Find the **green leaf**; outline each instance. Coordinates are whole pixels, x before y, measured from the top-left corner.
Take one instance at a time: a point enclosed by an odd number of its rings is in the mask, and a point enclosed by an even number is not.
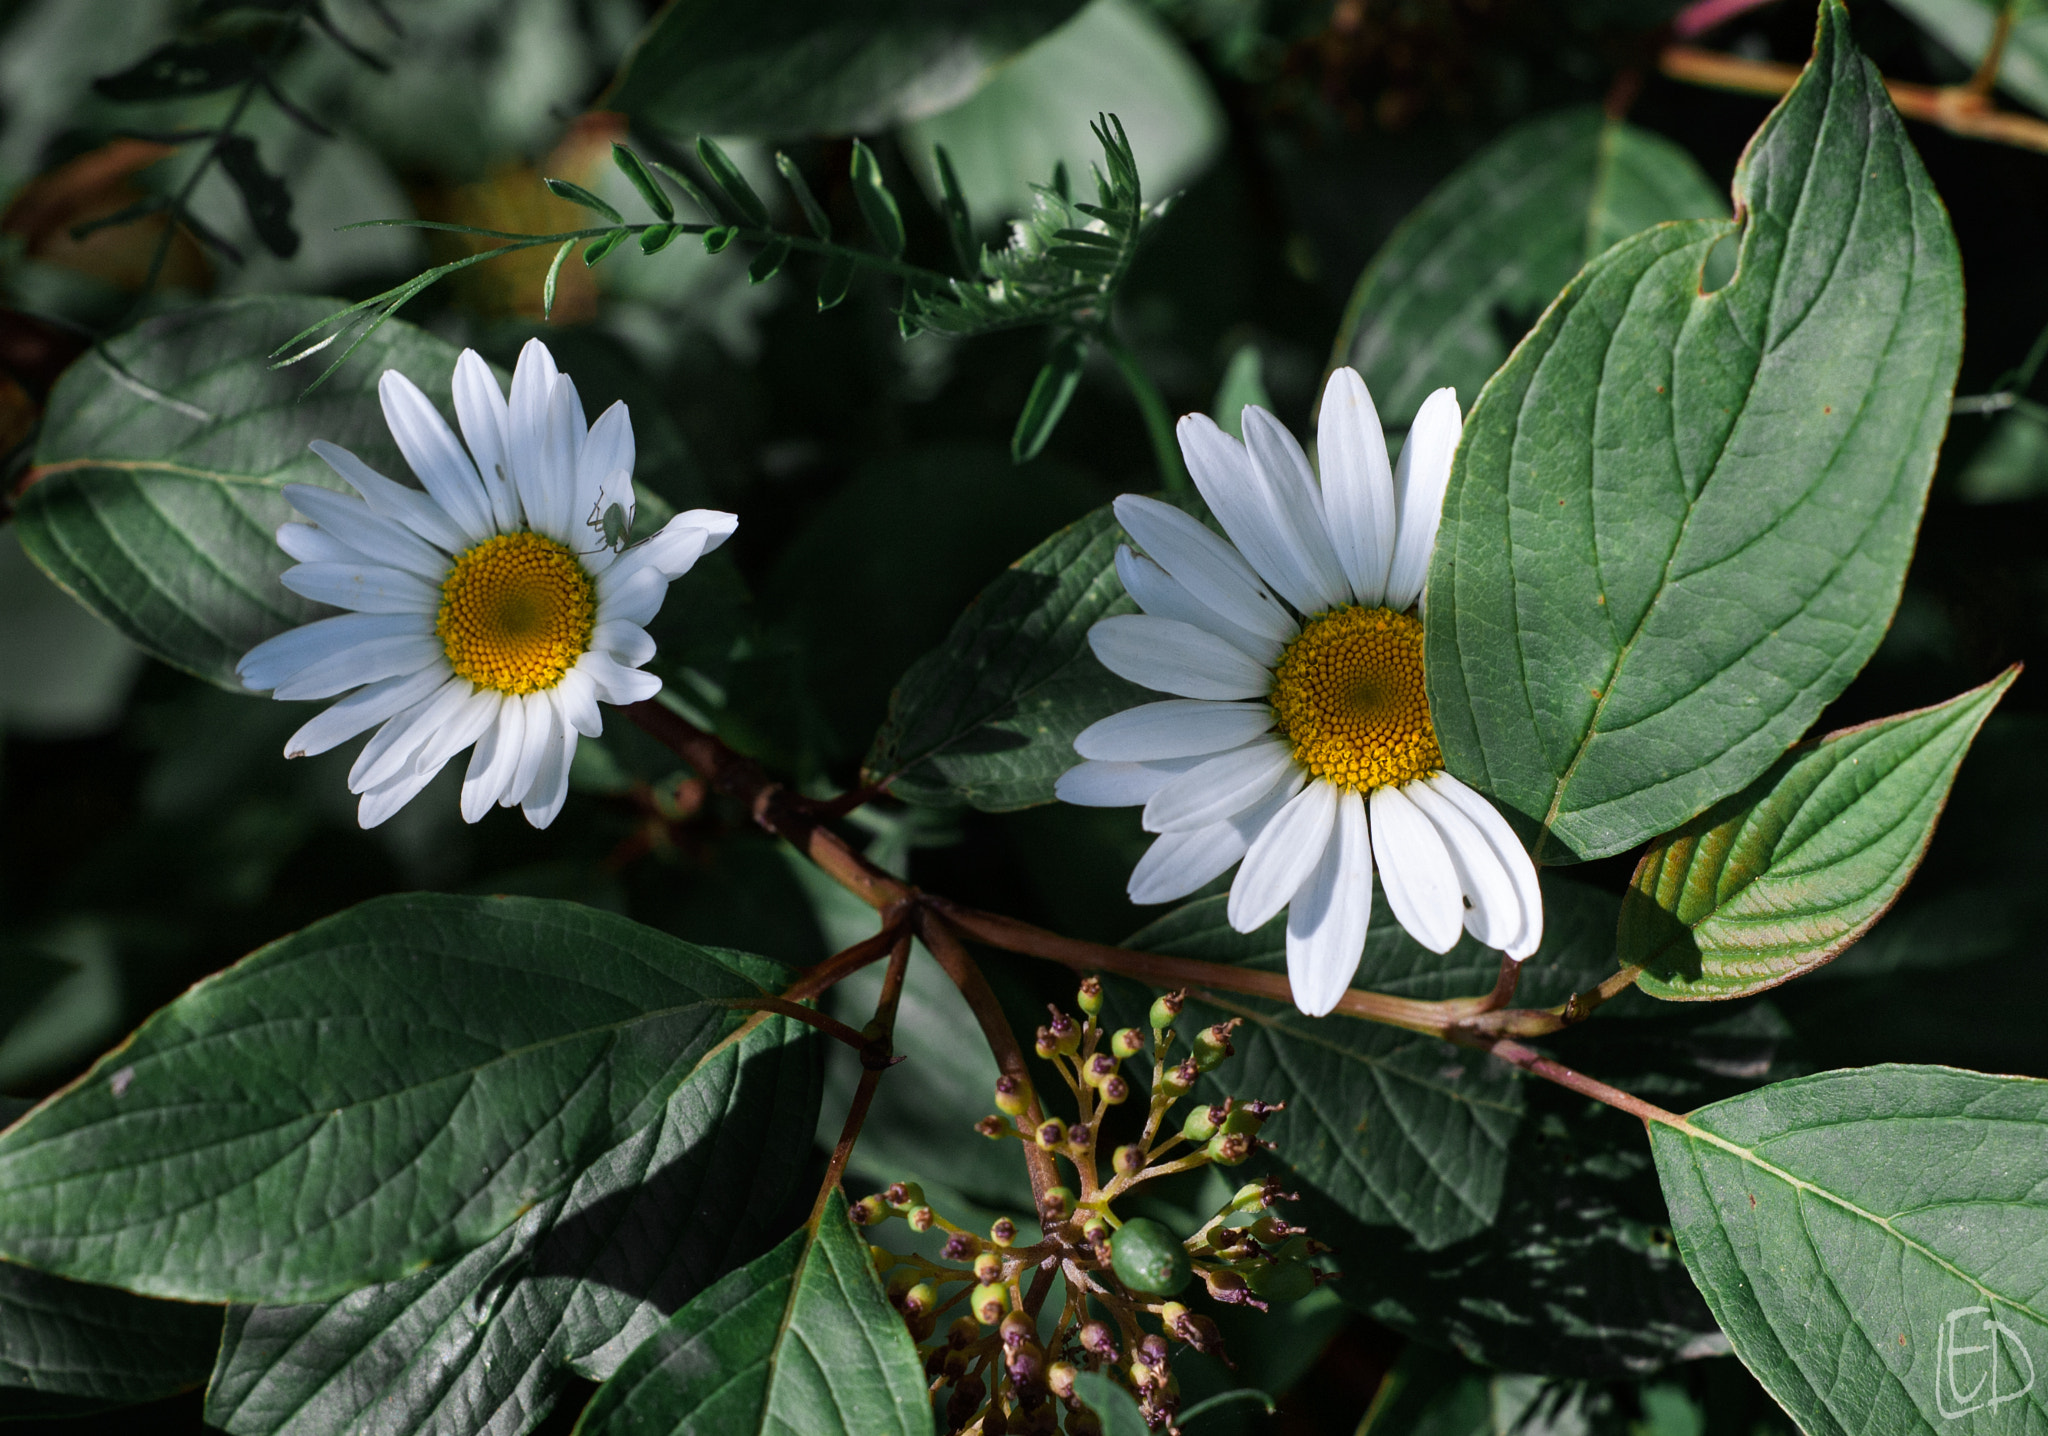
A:
[[[999,63],[1079,10],[1082,0],[1011,0],[999,7],[948,0],[935,4],[896,0],[784,0],[780,4],[737,7],[714,0],[677,0],[662,10],[632,48],[605,104],[656,130],[778,137],[882,131],[896,123],[951,108],[979,88]]]
[[[759,284],[773,277],[781,268],[791,250],[790,240],[777,236],[766,243],[749,264],[748,272],[750,283]]]
[[[778,151],[775,156],[777,169],[789,186],[817,238],[828,241],[832,238],[832,228],[829,219],[813,194],[799,167],[786,153]]]
[[[1136,1401],[1127,1390],[1100,1372],[1080,1372],[1074,1378],[1075,1393],[1085,1405],[1101,1419],[1103,1436],[1149,1436],[1150,1429]]]
[[[598,213],[616,224],[624,224],[624,217],[616,207],[581,185],[565,179],[549,177],[544,179],[545,186],[558,197]],[[621,148],[614,145],[615,157]]]
[[[1637,984],[1654,996],[1680,1000],[1721,1000],[1750,995],[1822,966],[1863,934],[1891,906],[1923,858],[1959,766],[1975,734],[2019,671],[2015,669],[1943,704],[1836,732],[1790,753],[1754,784],[1653,845],[1640,862],[1623,903],[1618,940],[1620,960],[1647,968]]]
[[[237,1436],[301,1436],[363,1428],[430,1431],[448,1410],[494,1414],[464,1430],[510,1434],[541,1418],[577,1376],[601,1381],[672,1312],[777,1238],[787,1206],[814,1181],[808,1140],[818,1105],[818,1040],[808,1029],[777,1016],[705,1060],[668,1098],[663,1115],[590,1163],[568,1192],[545,1201],[493,1240],[452,1263],[321,1306],[232,1308],[208,1399],[206,1421]]]
[[[1881,641],[1897,601],[1946,417],[1960,350],[1961,276],[1948,221],[1873,67],[1855,50],[1839,0],[1827,0],[1811,65],[1753,140],[1735,181],[1744,223],[1668,223],[1613,247],[1583,270],[1482,394],[1467,421],[1446,498],[1425,607],[1430,701],[1447,766],[1539,830],[1535,851],[1546,862],[1611,855],[1679,825],[1762,774],[1846,685]],[[1715,245],[1739,232],[1737,277],[1713,293],[1700,293],[1700,273]]]
[[[1036,377],[1011,439],[1012,461],[1022,464],[1037,457],[1054,432],[1080,381],[1088,351],[1087,339],[1079,333],[1068,333],[1055,341],[1049,358]]]
[[[1331,363],[1357,368],[1389,426],[1405,427],[1430,391],[1451,385],[1468,405],[1539,312],[1585,262],[1629,234],[1666,220],[1725,217],[1728,204],[1685,151],[1669,141],[1588,107],[1538,117],[1512,127],[1459,168],[1411,212],[1362,273],[1339,328]]]
[[[850,1226],[845,1198],[835,1189],[815,1225],[792,1233],[782,1244],[694,1299],[633,1353],[592,1400],[576,1427],[581,1436],[651,1436],[655,1433],[694,1433],[801,1432],[808,1436],[930,1436],[933,1418],[917,1353],[901,1317],[889,1306],[863,1241]]]
[[[127,70],[93,80],[93,88],[108,99],[123,102],[148,101],[207,94],[241,84],[257,73],[258,57],[247,45],[236,41],[175,40],[162,45]]]
[[[152,1300],[107,1287],[82,1284],[0,1261],[0,1389],[0,1408],[9,1414],[22,1389],[47,1396],[84,1398],[103,1406],[149,1401],[204,1383],[220,1339],[221,1315],[219,1309]]]
[[[844,300],[856,266],[850,255],[836,252],[826,256],[819,279],[817,303],[820,313],[833,308]]]
[[[1154,193],[1168,194],[1186,187],[1214,160],[1228,134],[1224,112],[1207,77],[1165,20],[1142,0],[1095,0],[1066,24],[1005,65],[988,84],[960,106],[908,126],[903,134],[904,154],[921,157],[945,148],[966,204],[984,216],[1001,217],[1027,212],[1032,204],[1034,182],[1042,181],[1059,164],[1084,175],[1097,150],[1087,120],[1102,110],[1116,113],[1126,126]],[[943,193],[943,176],[928,168],[919,175],[934,198]]]
[[[593,268],[619,245],[627,236],[629,232],[619,228],[586,243],[582,256],[586,268]]]
[[[488,1241],[533,1205],[570,1185],[592,1157],[657,1119],[670,1092],[712,1053],[743,1016],[729,1004],[753,996],[776,969],[758,959],[691,946],[618,917],[562,902],[411,895],[375,899],[262,949],[172,1002],[74,1084],[0,1137],[0,1255],[50,1272],[193,1301],[313,1301],[399,1277]]]
[[[2048,1411],[2048,1389],[2027,1377],[2048,1359],[2048,1247],[2039,1239],[2048,1219],[2048,1082],[1923,1066],[1890,1065],[1818,1074],[1700,1108],[1677,1125],[1652,1124],[1652,1142],[1680,1251],[1736,1352],[1767,1389],[1811,1436],[2033,1429]]]
[[[972,276],[978,271],[978,247],[975,241],[971,212],[950,159],[943,145],[934,145],[933,161],[939,193],[939,206],[946,224],[955,262],[961,275]]]
[[[2016,11],[1997,72],[1997,87],[2043,113],[2048,113],[2048,10],[2026,0],[1893,0],[1893,7],[1906,12],[1960,60],[1973,68],[1982,63],[1999,11],[2006,7]]]
[[[655,215],[663,221],[672,221],[676,215],[671,200],[644,163],[634,151],[615,141],[612,148],[613,163],[623,173]]]
[[[696,150],[718,193],[752,226],[763,229],[769,224],[766,206],[738,166],[715,141],[706,136],[697,139]]]
[[[889,257],[898,259],[905,250],[906,236],[900,209],[885,183],[878,159],[864,141],[856,138],[852,146],[850,169],[854,195],[868,228]]]
[[[1234,437],[1242,440],[1242,412],[1245,407],[1254,405],[1272,410],[1273,404],[1264,384],[1261,354],[1256,345],[1248,343],[1240,346],[1232,356],[1211,407],[1215,423]]]
[[[1238,1055],[1207,1088],[1220,1101],[1222,1080],[1239,1097],[1287,1101],[1286,1112],[1269,1119],[1261,1135],[1277,1144],[1279,1160],[1358,1222],[1404,1226],[1426,1251],[1441,1248],[1487,1228],[1500,1205],[1509,1146],[1524,1109],[1518,1073],[1484,1054],[1401,1029],[1346,1018],[1312,1019],[1285,1005],[1209,993],[1190,1003],[1203,1027],[1232,1015],[1245,1020],[1235,1040]],[[1497,977],[1500,956],[1465,936],[1449,954],[1432,954],[1406,934],[1377,892],[1367,945],[1354,985],[1413,999],[1433,1000],[1485,992]],[[1562,985],[1565,992],[1595,984],[1608,968],[1610,904],[1569,883],[1547,887],[1544,943],[1523,973],[1534,994]],[[1237,934],[1226,921],[1227,896],[1222,894],[1185,904],[1131,936],[1127,947],[1269,971],[1285,971],[1284,919],[1249,934]]]
[[[276,342],[333,312],[336,301],[304,297],[259,297],[204,303],[149,321],[85,354],[61,378],[52,393],[17,521],[23,547],[51,578],[119,631],[171,665],[240,692],[233,665],[257,642],[328,611],[283,589],[277,577],[293,561],[275,545],[274,530],[295,514],[279,491],[291,481],[341,487],[333,472],[306,448],[316,436],[348,448],[381,473],[404,474],[408,468],[388,433],[376,393],[377,375],[387,367],[407,373],[447,413],[456,349],[410,325],[392,320],[365,341],[354,362],[309,396],[300,369],[271,369],[264,356]]]
[[[682,232],[678,227],[667,224],[656,224],[641,232],[639,239],[639,246],[644,255],[652,255],[663,249]]]
[[[1114,571],[1114,548],[1125,539],[1108,505],[1045,540],[997,578],[965,611],[941,645],[910,666],[891,698],[889,711],[864,764],[864,782],[885,783],[894,795],[909,802],[969,805],[987,811],[1006,811],[1051,801],[1056,777],[1077,762],[1071,741],[1090,722],[1144,701],[1144,691],[1105,670],[1087,647],[1087,631],[1097,619],[1135,610]]]
[[[220,138],[216,152],[221,168],[241,194],[250,224],[267,249],[280,258],[289,258],[298,252],[301,237],[290,221],[294,201],[283,179],[262,167],[254,139],[236,133]]]

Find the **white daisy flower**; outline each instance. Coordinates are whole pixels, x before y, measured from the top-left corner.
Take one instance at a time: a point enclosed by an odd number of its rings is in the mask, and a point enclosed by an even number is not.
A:
[[[628,410],[622,401],[588,425],[576,389],[535,339],[517,361],[509,402],[476,352],[463,352],[454,370],[454,403],[467,450],[419,388],[396,370],[383,373],[378,390],[390,432],[425,491],[383,477],[346,449],[318,440],[310,447],[361,495],[359,499],[311,485],[287,485],[283,493],[311,522],[282,525],[276,541],[298,563],[281,576],[288,590],[351,612],[306,624],[258,644],[237,665],[245,686],[286,700],[342,697],[294,733],[285,748],[287,758],[320,754],[381,723],[349,772],[363,828],[376,827],[414,797],[457,753],[475,744],[460,798],[463,818],[474,824],[492,807],[519,804],[534,827],[546,827],[562,808],[577,738],[602,731],[598,703],[630,704],[658,693],[661,680],[639,669],[656,651],[647,630],[671,583],[735,530],[735,515],[711,510],[685,511],[642,542],[616,547],[605,539],[605,513],[616,504],[631,523],[635,448]]]
[[[1091,627],[1090,646],[1112,672],[1171,697],[1093,723],[1073,743],[1083,762],[1058,780],[1058,797],[1078,805],[1143,805],[1143,827],[1160,835],[1134,869],[1127,889],[1134,902],[1155,904],[1186,896],[1241,862],[1226,909],[1233,929],[1250,933],[1286,909],[1288,973],[1296,1004],[1310,1016],[1332,1010],[1362,959],[1377,864],[1392,912],[1408,932],[1432,951],[1448,951],[1464,929],[1518,961],[1537,949],[1543,921],[1534,863],[1488,800],[1444,771],[1424,689],[1422,624],[1411,612],[1421,597],[1462,420],[1451,388],[1425,400],[1393,469],[1376,409],[1358,373],[1342,367],[1326,385],[1318,433],[1320,484],[1297,441],[1263,408],[1244,409],[1242,444],[1201,414],[1183,417],[1177,431],[1190,474],[1230,541],[1172,505],[1132,494],[1117,499],[1114,513],[1144,553],[1118,548],[1117,572],[1144,614],[1109,617]]]

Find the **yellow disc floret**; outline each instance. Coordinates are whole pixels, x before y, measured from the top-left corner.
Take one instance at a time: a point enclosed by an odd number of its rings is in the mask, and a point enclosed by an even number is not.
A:
[[[536,533],[518,532],[493,537],[461,553],[443,584],[436,630],[456,674],[480,686],[512,694],[524,694],[553,687],[589,647],[596,606],[593,584],[572,550]]]
[[[1405,783],[1442,767],[1424,686],[1422,624],[1414,618],[1387,609],[1346,606],[1312,618],[1282,653],[1270,699],[1282,734],[1305,769],[1342,789],[1363,791]]]

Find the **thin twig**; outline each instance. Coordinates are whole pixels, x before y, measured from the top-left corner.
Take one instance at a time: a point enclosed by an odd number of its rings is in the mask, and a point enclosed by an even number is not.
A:
[[[2048,153],[2048,122],[1995,107],[1986,97],[1963,86],[1936,87],[1889,79],[1884,82],[1894,104],[1903,115],[1939,126],[1959,135]],[[1703,86],[1771,96],[1787,93],[1801,74],[1801,66],[1745,58],[1676,43],[1665,48],[1658,57],[1661,71],[1670,78]]]
[[[884,926],[875,934],[849,947],[806,970],[782,993],[783,997],[792,1001],[803,1001],[817,996],[889,952],[906,926],[908,907],[885,914]]]
[[[1979,97],[1988,97],[1995,85],[2006,46],[2011,32],[2017,0],[2003,0],[1984,54],[1975,73],[1960,88]]]
[[[1671,22],[1671,32],[1682,39],[1691,39],[1742,14],[1775,2],[1775,0],[1696,0],[1678,13]]]
[[[1487,1010],[1458,1023],[1459,1030],[1494,1036],[1544,1036],[1584,1021],[1600,1006],[1633,986],[1642,969],[1641,965],[1628,965],[1612,974],[1589,992],[1575,993],[1559,1006],[1548,1009]]]
[[[858,1140],[882,1073],[892,1065],[893,1028],[907,966],[910,944],[908,932],[898,930],[870,1031],[874,1034],[863,1056],[863,1069],[808,1222],[814,1228],[821,1219],[831,1192],[839,1187],[851,1153]]]
[[[1687,1130],[1691,1126],[1679,1115],[1554,1061],[1516,1042],[1504,1039],[1484,1045],[1495,1057],[1566,1088],[1635,1116],[1647,1123],[1652,1122]]]
[[[755,996],[727,999],[721,1004],[736,1009],[772,1012],[806,1024],[857,1051],[867,1049],[870,1041],[868,1036],[825,1013],[779,996],[763,994]]]

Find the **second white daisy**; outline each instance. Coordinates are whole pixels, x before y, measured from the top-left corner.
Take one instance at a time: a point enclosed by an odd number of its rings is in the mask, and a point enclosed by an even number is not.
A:
[[[563,807],[577,738],[601,732],[599,701],[623,705],[652,697],[662,682],[641,668],[656,652],[647,629],[672,582],[735,530],[735,516],[710,509],[681,513],[644,541],[626,546],[617,528],[633,518],[635,444],[627,408],[621,401],[589,425],[574,385],[537,339],[522,350],[508,400],[480,355],[465,350],[453,371],[454,402],[466,447],[419,388],[395,370],[383,373],[378,390],[391,435],[423,488],[401,485],[336,445],[316,440],[311,447],[360,497],[308,485],[287,485],[283,493],[312,523],[281,526],[276,541],[297,562],[280,580],[292,592],[351,612],[305,624],[258,644],[237,665],[245,685],[281,699],[338,699],[287,740],[287,758],[321,753],[376,727],[348,775],[365,829],[381,823],[414,797],[455,756],[475,744],[462,789],[461,812],[473,824],[495,805],[520,806],[530,824],[545,828]]]
[[[1286,910],[1288,973],[1297,1005],[1312,1016],[1334,1008],[1363,956],[1377,865],[1393,915],[1426,948],[1447,952],[1464,932],[1518,960],[1540,943],[1543,917],[1534,864],[1506,822],[1485,798],[1444,771],[1423,682],[1422,622],[1412,613],[1421,596],[1462,421],[1451,389],[1425,400],[1393,469],[1370,394],[1351,368],[1329,377],[1318,427],[1320,482],[1299,444],[1267,410],[1247,407],[1241,444],[1200,414],[1180,420],[1179,443],[1197,487],[1230,541],[1175,507],[1134,494],[1116,500],[1116,516],[1144,553],[1119,547],[1117,572],[1143,613],[1098,621],[1089,636],[1098,659],[1126,679],[1173,697],[1122,712],[1084,729],[1073,746],[1085,761],[1058,780],[1058,797],[1087,806],[1143,805],[1144,828],[1160,835],[1131,874],[1129,896],[1142,904],[1183,898],[1243,861],[1229,892],[1228,921],[1248,933]]]

